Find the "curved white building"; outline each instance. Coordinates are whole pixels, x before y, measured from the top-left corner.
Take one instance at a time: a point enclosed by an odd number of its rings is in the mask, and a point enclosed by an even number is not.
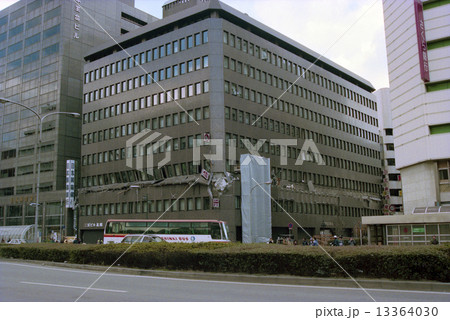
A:
[[[390,88],[390,94],[395,151],[395,165],[400,171],[402,179],[404,210],[405,214],[412,214],[415,208],[450,204],[449,166],[450,161],[450,2],[440,0],[431,0],[422,2],[418,0],[407,0],[405,1],[383,1]]]

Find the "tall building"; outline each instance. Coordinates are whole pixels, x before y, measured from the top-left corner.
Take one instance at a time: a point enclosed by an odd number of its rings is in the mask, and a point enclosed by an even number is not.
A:
[[[163,7],[163,19],[119,38],[118,43],[109,41],[94,48],[86,55],[82,139],[82,156],[80,200],[80,228],[83,241],[92,242],[102,239],[105,222],[109,219],[158,219],[219,219],[228,223],[232,240],[242,239],[240,155],[254,153],[270,159],[273,237],[291,232],[297,239],[320,232],[350,236],[361,216],[380,214],[381,175],[377,109],[373,86],[367,81],[307,48],[244,14],[216,0],[179,0],[166,3]]]
[[[135,8],[133,0],[114,0],[105,5],[105,1],[99,0],[82,1],[78,0],[21,0],[0,12],[0,97],[20,103],[31,108],[43,117],[54,112],[82,112],[82,96],[84,55],[91,47],[107,40],[149,24],[157,19]],[[10,103],[0,103],[0,226],[35,224],[35,208],[29,205],[36,201],[37,153],[37,117],[30,111],[18,105]],[[44,227],[44,240],[53,231],[59,232],[63,225],[70,225],[72,220],[60,217],[65,214],[66,160],[71,159],[79,162],[80,154],[81,121],[66,115],[54,114],[45,118],[42,128],[40,191],[40,214],[39,225]]]
[[[450,111],[449,107],[450,97],[450,44],[449,40],[450,20],[450,5],[448,1],[438,0],[406,0],[404,1],[383,1],[388,66],[390,85],[390,104],[392,111],[392,124],[395,153],[395,166],[401,177],[404,215],[373,217],[363,217],[362,223],[369,226],[369,242],[382,243],[390,245],[402,245],[429,244],[434,235],[440,243],[450,241],[450,182],[449,178],[450,156]]]
[[[405,214],[411,214],[416,207],[438,206],[450,203],[449,167],[450,163],[450,110],[448,106],[450,102],[450,45],[448,40],[450,24],[450,4],[446,1],[424,1],[422,10],[422,2],[417,0],[406,1],[383,1],[388,64],[394,140],[396,156],[396,166],[400,171],[402,179],[404,210]]]
[[[400,171],[395,167],[395,151],[392,120],[392,113],[389,92],[389,88],[381,88],[374,93],[377,99],[379,125],[380,131],[383,178],[383,192],[382,196],[383,202],[383,214],[403,214],[403,208],[402,187]]]

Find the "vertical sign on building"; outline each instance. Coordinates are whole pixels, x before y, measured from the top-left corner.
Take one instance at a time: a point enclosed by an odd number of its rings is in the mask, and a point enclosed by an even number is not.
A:
[[[421,79],[425,82],[429,82],[430,80],[427,49],[427,44],[425,34],[425,28],[423,10],[423,5],[421,0],[414,0],[415,19],[417,36],[419,60],[421,76]]]
[[[75,205],[75,160],[67,160],[66,163],[66,208],[69,208],[74,209]]]
[[[80,25],[81,17],[80,19],[81,5],[81,0],[74,0],[75,3],[74,8],[74,19],[73,17],[74,25],[74,29],[73,38],[75,39],[79,39],[80,37],[80,32],[79,34],[80,29]]]

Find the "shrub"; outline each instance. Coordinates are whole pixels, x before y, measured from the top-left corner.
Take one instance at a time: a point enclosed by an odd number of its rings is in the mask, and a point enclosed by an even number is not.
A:
[[[10,258],[64,262],[82,264],[109,265],[114,264],[132,268],[182,270],[192,270],[210,272],[262,274],[282,274],[299,276],[340,277],[347,277],[347,273],[354,277],[401,279],[406,280],[436,280],[446,282],[450,282],[450,245],[402,247],[383,246],[327,247],[323,249],[319,247],[290,246],[257,244],[227,244],[205,243],[192,244],[162,243],[140,243],[132,246],[125,244],[91,245],[49,244],[0,245],[0,257]]]

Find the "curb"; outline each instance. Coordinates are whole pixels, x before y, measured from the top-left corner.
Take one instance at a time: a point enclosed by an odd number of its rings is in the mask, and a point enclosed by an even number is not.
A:
[[[135,275],[166,278],[228,282],[261,283],[263,284],[309,286],[349,288],[400,290],[440,292],[450,292],[450,283],[430,281],[412,281],[381,279],[363,279],[359,278],[355,279],[357,283],[351,279],[333,278],[313,278],[283,275],[260,275],[238,274],[211,273],[207,272],[154,270],[126,268],[118,266],[113,266],[107,272],[118,274]],[[51,266],[103,272],[109,268],[105,266],[75,264],[34,260],[10,259],[0,258],[0,261],[8,261],[35,264],[43,266]]]

